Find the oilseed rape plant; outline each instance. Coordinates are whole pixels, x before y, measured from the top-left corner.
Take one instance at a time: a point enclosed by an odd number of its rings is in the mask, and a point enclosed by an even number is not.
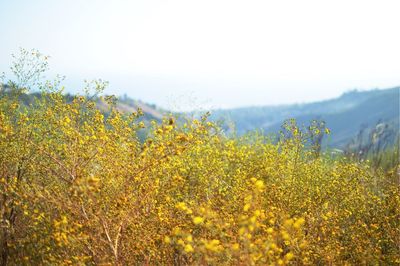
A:
[[[111,97],[102,99],[109,103],[109,112],[105,115],[96,108],[96,102],[86,93],[68,100],[56,83],[47,82],[40,87],[42,93],[27,105],[20,103],[26,92],[15,82],[2,87],[0,98],[0,245],[2,265],[350,265],[398,265],[400,261],[399,249],[400,221],[400,190],[397,181],[378,169],[371,169],[368,164],[356,163],[344,158],[332,158],[322,155],[316,139],[329,131],[315,121],[305,132],[292,119],[284,125],[285,129],[277,142],[255,133],[240,137],[227,137],[206,115],[198,119],[178,119],[169,116],[160,122],[145,123],[141,120],[142,110],[129,114],[123,114],[117,110]],[[95,93],[100,93],[105,85],[101,81],[92,83]],[[144,129],[147,133],[144,140],[139,140],[138,135]]]

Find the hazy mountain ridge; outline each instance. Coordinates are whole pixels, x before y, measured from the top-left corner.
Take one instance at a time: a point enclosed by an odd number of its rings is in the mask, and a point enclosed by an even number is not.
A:
[[[168,111],[158,108],[156,105],[152,104],[145,103],[139,100],[135,100],[125,96],[117,98],[115,107],[117,110],[124,114],[136,112],[140,108],[143,112],[144,115],[143,120],[155,120],[160,121],[164,115]],[[35,98],[42,96],[39,92],[32,92],[30,93],[24,93],[19,96],[20,100],[24,105],[28,105],[33,103]],[[96,103],[97,108],[101,111],[106,114],[110,111],[110,105],[104,100],[100,97],[93,97],[93,99]],[[65,94],[65,98],[67,102],[71,102],[75,96],[69,93]],[[0,90],[0,96],[8,91],[9,86],[0,84],[5,90]]]
[[[144,117],[148,120],[156,120],[160,121],[163,118],[164,114],[168,111],[164,110],[163,110],[152,104],[145,103],[139,100],[135,100],[125,96],[117,99],[119,100],[116,103],[116,109],[121,112],[124,113],[131,113],[136,112],[139,108],[143,111]],[[106,112],[109,108],[109,106],[103,101],[99,99],[97,103],[98,108],[104,112]]]
[[[275,133],[279,131],[284,120],[290,118],[295,118],[299,124],[305,124],[314,119],[325,120],[332,133],[327,144],[331,146],[343,146],[351,141],[352,138],[357,135],[361,128],[367,127],[373,127],[379,122],[384,122],[390,124],[398,133],[399,121],[399,95],[400,87],[393,87],[395,88],[381,90],[359,91],[354,90],[346,93],[337,98],[313,103],[276,106],[254,107],[241,108],[226,110],[217,110],[213,111],[212,119],[225,121],[224,123],[227,129],[229,124],[233,123],[238,134],[243,134],[249,131],[256,130],[261,130],[266,133]]]

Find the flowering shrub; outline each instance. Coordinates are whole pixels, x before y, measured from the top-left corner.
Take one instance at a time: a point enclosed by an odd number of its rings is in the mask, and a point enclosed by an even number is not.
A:
[[[287,132],[278,143],[272,143],[265,138],[254,134],[238,138],[228,138],[205,116],[200,119],[179,123],[168,117],[161,123],[146,125],[138,119],[142,112],[123,115],[111,107],[109,116],[105,117],[96,107],[93,101],[84,96],[77,96],[69,103],[57,89],[44,89],[38,98],[28,106],[20,105],[21,92],[14,86],[2,93],[0,101],[0,202],[1,235],[0,239],[2,264],[19,265],[96,265],[290,265],[399,264],[400,196],[399,186],[388,179],[380,171],[373,171],[366,165],[353,163],[343,158],[333,160],[316,154],[315,145],[306,145],[307,135],[291,120],[286,126]],[[143,143],[137,139],[137,135],[145,126],[150,133]],[[312,136],[322,131],[315,127]]]

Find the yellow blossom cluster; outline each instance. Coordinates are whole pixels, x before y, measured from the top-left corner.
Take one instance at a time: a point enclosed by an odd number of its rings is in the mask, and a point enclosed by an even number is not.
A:
[[[316,153],[302,141],[300,128],[291,123],[291,136],[274,143],[258,134],[229,138],[205,116],[200,119],[183,121],[168,117],[160,123],[144,123],[140,118],[140,112],[125,116],[112,107],[106,117],[96,108],[94,102],[85,96],[77,96],[69,102],[59,90],[45,90],[30,105],[22,106],[17,91],[2,94],[0,100],[0,219],[2,264],[19,265],[284,265],[332,265],[399,264],[400,197],[399,185],[382,172],[342,158],[333,159]],[[142,142],[137,136],[142,129],[149,133]]]

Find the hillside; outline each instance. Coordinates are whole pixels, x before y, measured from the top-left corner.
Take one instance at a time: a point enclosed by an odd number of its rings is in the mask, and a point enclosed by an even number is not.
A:
[[[243,134],[249,131],[256,130],[261,130],[265,133],[275,133],[279,131],[283,121],[289,118],[295,118],[299,124],[306,124],[313,119],[325,120],[332,132],[327,144],[330,146],[341,147],[350,142],[353,137],[355,137],[361,128],[369,128],[374,127],[377,123],[382,122],[389,123],[398,133],[399,121],[399,87],[389,89],[381,90],[359,91],[353,91],[345,93],[339,97],[334,99],[312,103],[275,106],[255,107],[241,108],[226,110],[217,110],[213,111],[212,120],[223,120],[227,129],[229,124],[233,123],[238,134]]]
[[[136,112],[139,108],[143,111],[144,117],[147,120],[155,120],[160,121],[166,111],[161,109],[156,106],[152,104],[145,103],[139,100],[135,100],[125,96],[118,98],[116,105],[116,107],[120,112],[125,113],[129,113]],[[109,106],[103,101],[99,99],[97,102],[98,108],[104,112],[108,110]]]
[[[168,112],[159,108],[156,105],[152,104],[145,103],[139,100],[132,99],[126,96],[122,96],[117,98],[116,105],[116,109],[125,114],[135,112],[140,108],[143,112],[143,120],[153,120],[160,121],[162,118],[164,113]],[[42,97],[39,92],[34,92],[26,94],[25,93],[20,95],[20,100],[24,105],[28,105],[33,103],[34,99],[38,97]],[[94,101],[96,102],[97,108],[107,115],[110,107],[101,97],[94,97]],[[75,96],[68,93],[64,95],[68,102],[72,101]],[[0,94],[6,94],[8,90],[8,85],[1,85],[4,89]]]

